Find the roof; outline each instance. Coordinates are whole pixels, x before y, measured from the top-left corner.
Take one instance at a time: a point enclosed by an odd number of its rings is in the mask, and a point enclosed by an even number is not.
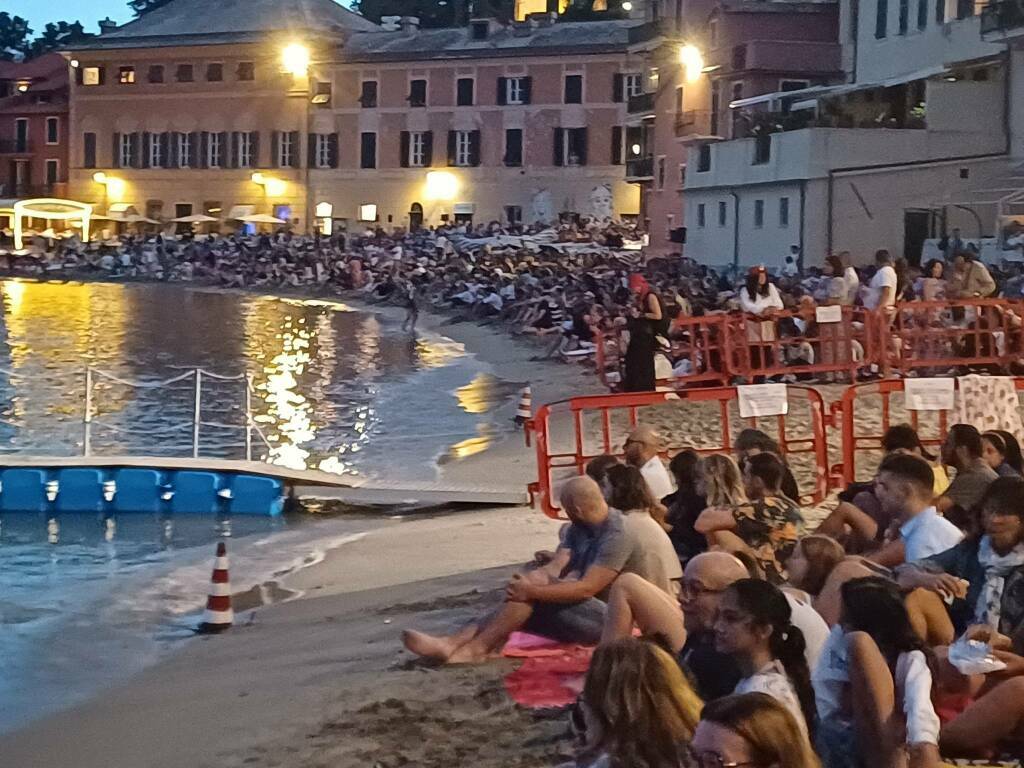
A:
[[[24,80],[49,79],[64,73],[66,79],[67,69],[67,63],[63,56],[58,53],[48,53],[23,62],[6,61],[0,60],[0,80]]]
[[[614,21],[558,22],[544,27],[528,28],[524,26],[495,28],[484,41],[473,39],[471,29],[466,27],[421,30],[413,33],[397,32],[370,32],[353,34],[346,42],[341,52],[343,61],[388,60],[416,60],[440,58],[520,56],[526,54],[541,55],[557,50],[571,49],[578,52],[599,52],[625,49],[629,42],[629,30],[642,24],[635,21],[615,20]]]
[[[174,0],[166,4],[110,32],[69,47],[74,50],[215,44],[255,41],[272,34],[300,30],[310,33],[331,33],[379,30],[376,24],[330,0]]]

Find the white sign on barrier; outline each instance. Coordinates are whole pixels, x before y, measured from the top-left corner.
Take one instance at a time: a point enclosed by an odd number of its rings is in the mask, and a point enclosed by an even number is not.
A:
[[[947,377],[933,378],[908,379],[904,380],[904,398],[906,410],[927,411],[950,410],[954,408],[954,396],[955,382],[953,378]]]
[[[826,306],[816,306],[815,317],[817,324],[838,323],[842,321],[842,305],[828,305]]]
[[[743,385],[737,387],[739,410],[741,418],[747,418],[763,416],[784,415],[788,413],[788,401],[787,384],[771,384]]]

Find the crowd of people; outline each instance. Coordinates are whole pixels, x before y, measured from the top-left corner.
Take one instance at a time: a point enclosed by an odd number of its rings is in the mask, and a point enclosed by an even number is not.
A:
[[[580,746],[574,768],[881,768],[930,768],[955,757],[991,762],[1022,755],[1024,726],[1024,464],[1016,437],[960,424],[952,426],[938,456],[932,456],[909,425],[892,426],[884,437],[884,455],[873,480],[846,488],[836,509],[811,533],[806,528],[797,485],[775,440],[751,428],[738,435],[736,456],[679,451],[664,465],[660,435],[641,424],[625,440],[622,457],[603,455],[590,460],[585,475],[565,481],[559,498],[568,520],[555,546],[512,577],[498,606],[447,637],[408,630],[402,635],[408,651],[440,663],[477,663],[499,654],[512,631],[525,631],[562,643],[596,646],[581,695],[569,715]]]
[[[830,337],[834,330],[818,327],[815,308],[830,305],[885,309],[902,302],[1024,296],[1024,271],[1012,263],[989,269],[968,250],[950,250],[948,261],[934,260],[918,268],[879,250],[871,264],[857,263],[848,251],[828,256],[820,267],[798,268],[799,248],[775,274],[760,266],[742,274],[734,269],[715,270],[686,257],[644,259],[638,249],[640,234],[622,225],[582,221],[545,229],[455,225],[411,232],[375,230],[300,237],[285,231],[255,235],[127,235],[100,242],[34,239],[29,253],[18,255],[0,232],[0,267],[14,274],[194,282],[240,289],[297,291],[321,295],[357,293],[372,301],[399,304],[408,310],[406,327],[414,327],[420,307],[446,311],[455,319],[500,325],[515,335],[543,338],[544,355],[591,361],[599,338],[608,341],[606,358],[623,390],[650,391],[665,375],[685,376],[720,365],[713,343],[700,346],[688,319],[724,313],[743,313],[750,359],[755,366],[777,360],[788,367],[856,359],[864,354],[859,335]],[[987,343],[968,331],[973,327],[1003,327],[1005,319],[936,309],[915,315],[916,324],[965,327],[964,337],[942,340],[943,349],[916,349],[934,356],[971,356]]]

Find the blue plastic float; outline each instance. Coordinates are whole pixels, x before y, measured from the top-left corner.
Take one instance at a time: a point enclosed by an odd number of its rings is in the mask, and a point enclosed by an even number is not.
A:
[[[255,475],[188,470],[162,472],[158,470],[141,468],[104,469],[98,468],[19,468],[0,470],[0,512],[17,513],[135,513],[256,515],[277,516],[283,512],[285,491],[283,483],[278,479]]]

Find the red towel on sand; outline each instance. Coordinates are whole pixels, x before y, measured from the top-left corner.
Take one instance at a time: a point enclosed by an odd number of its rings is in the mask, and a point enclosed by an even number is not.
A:
[[[511,698],[521,706],[532,708],[562,707],[573,703],[582,689],[584,680],[594,648],[585,646],[561,644],[542,637],[526,633],[516,632],[511,635],[503,651],[503,656],[526,659],[521,666],[505,677],[504,684]]]

